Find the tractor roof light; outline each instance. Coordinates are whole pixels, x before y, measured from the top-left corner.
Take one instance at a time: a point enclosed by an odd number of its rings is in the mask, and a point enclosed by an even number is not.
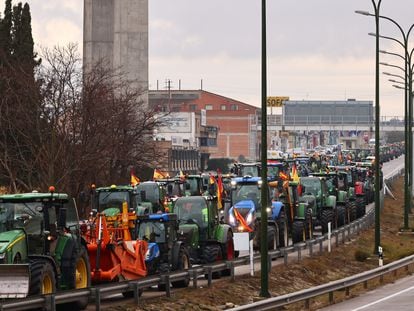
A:
[[[55,187],[54,186],[50,186],[49,188],[49,192],[52,193],[56,192],[55,191]]]
[[[115,184],[113,184],[109,187],[112,189],[116,189],[117,188]]]

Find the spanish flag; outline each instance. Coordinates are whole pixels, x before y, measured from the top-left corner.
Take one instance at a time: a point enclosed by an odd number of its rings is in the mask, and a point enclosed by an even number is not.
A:
[[[140,179],[132,172],[131,173],[130,184],[134,187],[140,183]]]
[[[217,188],[217,193],[218,205],[218,209],[221,209],[223,207],[222,204],[222,197],[224,189],[222,181],[222,176],[219,170],[218,171]]]
[[[163,179],[167,177],[159,170],[155,168],[154,171],[153,176],[153,180],[159,179]]]
[[[183,181],[184,179],[185,181],[185,175],[181,169],[179,172],[179,179]]]
[[[297,170],[295,163],[292,167],[291,173],[291,177],[294,182],[299,182],[299,178]]]
[[[289,180],[289,176],[283,172],[279,172],[279,177],[283,180]]]

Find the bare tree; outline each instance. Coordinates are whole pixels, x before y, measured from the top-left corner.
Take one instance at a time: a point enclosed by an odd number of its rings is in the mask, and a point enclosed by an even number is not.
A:
[[[64,191],[76,195],[91,183],[105,184],[114,183],[127,183],[129,179],[129,168],[144,166],[158,156],[152,136],[153,130],[161,123],[156,117],[156,113],[139,100],[141,94],[126,79],[124,75],[107,69],[99,62],[86,73],[82,72],[81,61],[75,44],[64,47],[43,50],[42,61],[36,76],[38,82],[26,88],[26,98],[19,93],[13,107],[6,101],[0,101],[0,113],[12,109],[7,118],[0,115],[0,127],[9,126],[19,134],[11,141],[3,135],[0,139],[0,170],[15,190],[30,190],[36,187],[44,189],[49,185],[55,185],[59,191]],[[10,95],[17,92],[11,84]],[[30,97],[30,106],[26,101]]]

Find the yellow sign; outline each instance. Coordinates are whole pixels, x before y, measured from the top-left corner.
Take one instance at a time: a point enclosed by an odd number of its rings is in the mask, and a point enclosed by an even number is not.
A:
[[[267,106],[270,107],[282,107],[283,101],[288,101],[289,99],[289,97],[267,97]]]

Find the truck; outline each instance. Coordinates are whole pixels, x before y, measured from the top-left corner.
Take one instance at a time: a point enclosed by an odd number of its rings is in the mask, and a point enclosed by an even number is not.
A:
[[[0,195],[0,298],[21,298],[32,295],[51,294],[61,290],[88,288],[91,284],[90,269],[90,264],[85,241],[80,234],[79,219],[75,201],[64,193],[56,193],[54,187],[50,187],[49,192],[42,193],[38,192]],[[87,307],[88,298],[81,298],[68,306],[78,311]]]

